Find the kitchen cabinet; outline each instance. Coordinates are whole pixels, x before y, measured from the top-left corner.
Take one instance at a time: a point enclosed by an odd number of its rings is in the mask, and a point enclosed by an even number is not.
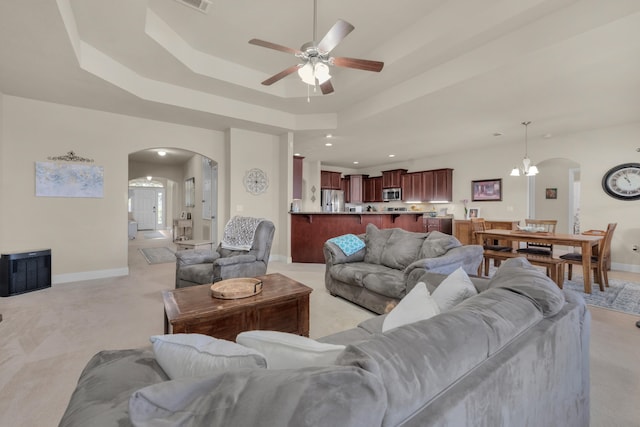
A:
[[[440,169],[433,171],[433,194],[430,200],[437,201],[446,201],[451,202],[453,197],[452,196],[452,169]]]
[[[302,199],[302,193],[303,171],[303,161],[304,157],[298,156],[293,156],[293,190],[292,199]]]
[[[402,184],[401,177],[407,173],[407,169],[396,169],[394,170],[382,171],[382,188],[400,188]]]
[[[341,190],[341,172],[325,171],[321,171],[321,189],[332,189]]]
[[[344,195],[344,202],[347,203],[351,203],[350,179],[350,178],[351,177],[347,176],[341,179],[341,190],[343,191]]]
[[[415,172],[402,175],[401,178],[402,200],[406,202],[411,202],[409,201],[417,202],[425,200],[423,192],[423,172]]]
[[[363,202],[382,202],[382,177],[375,177],[371,178],[367,178],[363,180],[364,186],[363,184],[364,191],[363,198]]]
[[[453,222],[452,218],[442,218],[424,217],[425,229],[426,232],[437,231],[447,234],[451,235],[453,226],[452,227]]]
[[[349,192],[350,196],[349,203],[360,203],[364,202],[364,183],[368,176],[369,175],[349,175]],[[345,193],[346,196],[346,190]]]

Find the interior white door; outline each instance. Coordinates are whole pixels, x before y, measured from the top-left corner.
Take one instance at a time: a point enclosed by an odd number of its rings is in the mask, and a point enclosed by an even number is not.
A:
[[[137,221],[139,230],[155,230],[157,225],[157,210],[156,206],[157,200],[156,190],[147,188],[134,189],[132,200],[132,211],[134,219]]]

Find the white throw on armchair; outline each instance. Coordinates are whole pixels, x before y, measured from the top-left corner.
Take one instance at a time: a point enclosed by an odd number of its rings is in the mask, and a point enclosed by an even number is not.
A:
[[[176,288],[179,288],[202,284],[212,283],[222,280],[241,277],[253,277],[266,274],[275,228],[274,224],[268,220],[261,220],[257,226],[250,250],[225,249],[223,243],[219,244],[215,251],[207,250],[185,250],[176,252]]]

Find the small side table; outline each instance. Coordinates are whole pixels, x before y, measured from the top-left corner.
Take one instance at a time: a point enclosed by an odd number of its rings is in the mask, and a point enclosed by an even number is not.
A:
[[[174,242],[178,240],[178,241],[182,241],[182,239],[192,239],[192,229],[193,225],[192,220],[183,219],[173,220],[173,238]]]
[[[185,250],[189,249],[193,250],[206,249],[212,250],[212,241],[206,240],[184,240],[175,242],[178,250]]]

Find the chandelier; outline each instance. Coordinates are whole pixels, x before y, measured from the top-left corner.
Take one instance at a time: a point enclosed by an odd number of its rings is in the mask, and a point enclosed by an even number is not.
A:
[[[528,157],[528,125],[531,124],[531,121],[526,121],[521,124],[525,126],[525,155],[522,161],[522,167],[514,167],[509,176],[520,176],[521,174],[525,176],[534,176],[538,174],[538,169],[535,165],[531,165],[531,161]]]

